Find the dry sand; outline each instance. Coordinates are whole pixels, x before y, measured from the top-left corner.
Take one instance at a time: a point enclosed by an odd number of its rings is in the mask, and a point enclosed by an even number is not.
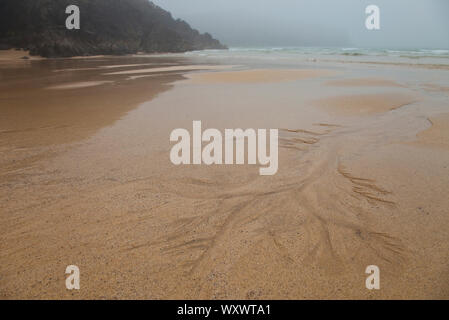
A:
[[[333,98],[318,99],[323,95],[335,95],[326,84],[335,71],[271,70],[206,72],[188,75],[190,79],[183,81],[181,76],[171,74],[129,80],[128,75],[142,73],[135,65],[145,63],[170,63],[177,66],[163,71],[200,70],[184,59],[140,57],[104,58],[106,62],[94,59],[42,62],[24,67],[9,66],[1,70],[3,79],[0,85],[0,129],[0,297],[42,299],[176,299],[306,299],[315,298],[356,299],[449,298],[449,217],[448,213],[449,153],[446,148],[428,148],[427,144],[447,139],[447,114],[440,117],[442,93],[423,95],[422,101],[414,98],[421,84],[397,93],[366,94],[356,87],[352,96],[345,92]],[[169,134],[175,128],[191,128],[192,121],[201,119],[205,127],[224,128],[280,128],[280,161],[278,175],[261,177],[256,166],[173,166],[169,160]],[[381,268],[381,291],[370,291],[365,288],[365,267],[373,264]],[[81,269],[81,291],[65,290],[65,268],[73,263]],[[114,81],[114,85],[74,88],[70,90],[44,90],[49,86],[73,84],[86,81]],[[125,73],[104,76],[100,67],[114,64],[129,68]],[[356,78],[354,68],[339,67],[338,77]],[[391,80],[400,83],[409,75],[397,69]],[[428,127],[427,117],[433,122],[432,128],[419,134],[420,143],[406,144]],[[86,68],[94,70],[58,72],[53,70]],[[433,74],[421,73],[423,84]],[[362,69],[365,78],[377,77]],[[309,104],[312,99],[323,109]]]

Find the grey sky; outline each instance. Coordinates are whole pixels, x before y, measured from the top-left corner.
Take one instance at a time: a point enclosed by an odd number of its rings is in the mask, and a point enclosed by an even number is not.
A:
[[[449,0],[153,0],[153,2],[172,13],[174,17],[183,19],[202,32],[209,32],[224,43],[231,46],[341,46],[364,47],[405,48],[449,48]],[[381,12],[381,31],[369,31],[365,29],[365,7],[371,4],[379,5]]]

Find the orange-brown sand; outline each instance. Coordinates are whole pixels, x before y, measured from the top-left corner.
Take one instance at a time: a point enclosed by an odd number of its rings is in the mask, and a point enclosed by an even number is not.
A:
[[[332,75],[335,73],[328,70],[292,70],[288,69],[284,70],[274,69],[257,69],[255,70],[248,70],[224,72],[198,73],[188,75],[192,82],[200,84],[221,83],[261,83],[284,82]]]
[[[428,145],[436,147],[440,147],[442,148],[449,149],[449,113],[448,113],[429,118],[429,122],[431,123],[431,127],[425,131],[421,132],[417,135],[418,139],[418,142]]]
[[[447,116],[435,116],[443,108],[424,93],[423,101],[413,98],[420,86],[395,93],[364,94],[358,91],[320,100],[322,96],[336,94],[325,84],[332,71],[268,70],[225,72],[219,68],[197,74],[186,73],[199,69],[184,59],[156,57],[101,57],[102,61],[94,59],[41,61],[28,65],[1,67],[0,104],[0,298],[65,299],[394,299],[449,298],[449,244],[448,185],[449,152],[443,148],[430,149],[419,144],[403,144],[428,127],[427,118],[435,125],[418,135],[419,139],[440,141],[447,137]],[[169,160],[171,131],[176,128],[191,128],[193,120],[202,120],[204,128],[279,128],[279,172],[274,176],[259,176],[257,166],[173,166]],[[158,77],[129,78],[129,74],[140,74],[140,64],[173,65],[186,79],[165,68]],[[65,289],[66,267],[73,264],[81,269],[81,288],[78,292]],[[381,290],[366,290],[366,266],[375,264],[381,269]],[[373,77],[368,70],[337,65],[340,78]],[[115,81],[112,85],[82,86],[68,90],[46,90],[50,87],[95,81]],[[101,66],[122,66],[127,73],[104,76]],[[401,70],[391,75],[392,81],[401,83]],[[398,107],[417,100],[408,109]],[[319,101],[320,108],[310,104],[310,100]],[[441,96],[434,92],[436,102],[441,102]],[[419,75],[424,83],[427,72]]]
[[[338,96],[320,99],[313,101],[312,104],[323,108],[330,112],[348,115],[366,115],[394,110],[413,103],[417,101],[417,99],[413,94],[393,93],[382,93],[378,94],[359,94]]]
[[[156,79],[128,81],[127,76],[108,76],[106,80],[101,74],[103,65],[109,66],[108,62],[115,63],[115,58],[94,62],[95,67],[86,71],[84,66],[91,65],[93,59],[56,60],[49,63],[45,60],[36,61],[37,65],[8,63],[1,71],[2,79],[0,86],[0,104],[2,116],[0,120],[0,136],[2,140],[0,151],[10,149],[11,153],[4,152],[0,158],[1,170],[6,175],[24,166],[31,166],[37,161],[52,155],[54,149],[84,140],[105,127],[110,126],[140,104],[169,89],[171,82],[182,78],[178,75],[161,75]],[[118,65],[125,67],[125,63],[129,61],[126,66],[136,64],[139,60],[120,57]],[[64,72],[53,72],[61,69],[60,65],[73,67]],[[167,59],[157,63],[174,63],[173,59]],[[56,90],[48,90],[49,87]]]
[[[394,81],[378,78],[359,78],[357,79],[351,79],[335,80],[326,82],[326,85],[330,86],[345,87],[404,87],[404,86]]]
[[[9,63],[29,61],[29,60],[33,61],[42,60],[43,58],[36,56],[31,56],[28,51],[11,49],[12,50],[0,50],[0,63]]]

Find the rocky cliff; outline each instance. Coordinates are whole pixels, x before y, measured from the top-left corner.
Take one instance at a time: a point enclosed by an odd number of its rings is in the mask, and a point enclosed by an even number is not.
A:
[[[0,48],[22,48],[30,51],[31,55],[40,55],[46,57],[64,57],[84,55],[113,54],[125,54],[141,52],[153,53],[158,52],[181,52],[208,49],[225,49],[223,45],[209,34],[200,34],[197,30],[193,29],[183,20],[176,20],[166,11],[147,0],[0,0]],[[68,16],[65,11],[68,5],[76,5],[80,8],[81,16],[81,28],[77,30],[67,30],[65,22]]]

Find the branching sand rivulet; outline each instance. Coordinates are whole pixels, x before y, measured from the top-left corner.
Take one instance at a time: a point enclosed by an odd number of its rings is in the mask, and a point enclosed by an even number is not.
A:
[[[447,230],[449,225],[447,189],[449,161],[448,149],[442,144],[430,145],[431,138],[447,129],[447,121],[439,116],[447,109],[446,91],[428,91],[430,82],[447,71],[414,69],[411,82],[408,68],[331,63],[315,68],[316,62],[291,72],[280,71],[285,65],[264,68],[240,65],[213,68],[210,62],[202,69],[193,57],[136,57],[61,60],[0,66],[7,81],[0,83],[0,105],[2,110],[0,140],[1,161],[0,208],[0,297],[5,298],[220,298],[226,299],[379,298],[448,298],[447,273],[449,245]],[[259,176],[258,166],[174,166],[170,161],[170,131],[191,126],[193,120],[201,120],[205,128],[279,128],[279,170],[275,176]],[[72,263],[80,267],[82,289],[76,292],[65,290],[65,268]],[[365,267],[376,264],[381,269],[381,291],[368,291],[365,286]],[[374,79],[355,86],[351,79]],[[114,74],[105,74],[104,69],[115,65]],[[76,85],[88,81],[96,86]],[[129,74],[140,74],[139,78],[129,78]],[[429,119],[436,125],[429,131]]]

